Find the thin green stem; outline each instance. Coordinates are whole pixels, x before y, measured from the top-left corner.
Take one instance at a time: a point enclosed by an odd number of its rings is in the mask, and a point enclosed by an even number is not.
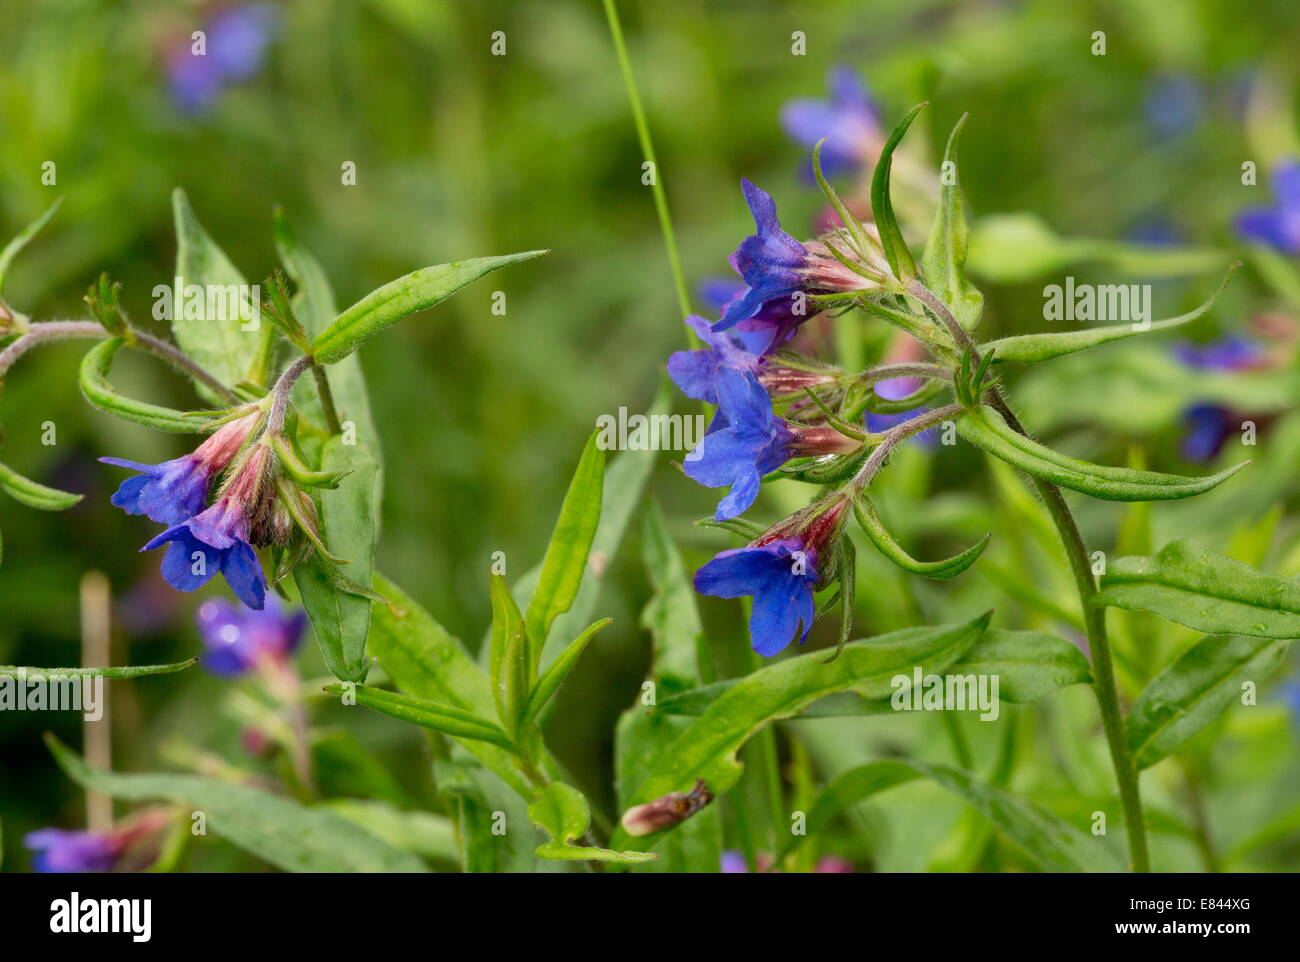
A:
[[[651,187],[663,237],[672,272],[680,309],[683,316],[691,314],[689,290],[685,279],[659,165],[656,158],[653,143],[626,47],[616,6],[614,0],[602,0],[627,93],[644,159],[652,165]],[[691,339],[694,345],[695,337],[692,332]]]
[[[1055,485],[1034,477],[1033,482],[1055,524],[1065,549],[1079,594],[1095,679],[1094,687],[1117,781],[1127,829],[1132,870],[1138,874],[1151,871],[1137,774],[1124,733],[1123,721],[1114,674],[1113,658],[1105,626],[1105,609],[1091,604],[1090,599],[1097,589],[1085,545],[1076,523],[1061,492]],[[1026,431],[997,388],[988,393],[994,406],[1014,430],[1027,435]]]
[[[326,426],[331,436],[340,434],[342,430],[341,424],[334,401],[326,370],[320,365],[313,362],[311,370],[316,384],[318,395],[326,420]]]

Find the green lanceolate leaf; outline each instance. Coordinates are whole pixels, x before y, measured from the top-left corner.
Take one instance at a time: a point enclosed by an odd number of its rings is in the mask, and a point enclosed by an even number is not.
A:
[[[998,697],[1012,703],[1025,703],[1037,700],[1063,687],[1092,681],[1088,662],[1078,648],[1063,638],[1046,632],[989,628],[961,657],[945,667],[948,674],[997,676],[998,680]],[[831,694],[813,703],[799,714],[800,719],[870,715],[892,712],[891,699],[893,692],[881,691],[873,698],[865,698],[853,693]],[[727,691],[739,683],[735,678],[685,691],[661,701],[654,710],[656,715],[698,716],[702,714]]]
[[[66,510],[81,501],[84,496],[61,491],[38,483],[27,478],[0,462],[0,488],[16,500],[28,506],[42,510],[55,511]]]
[[[1250,462],[1246,461],[1213,475],[1199,478],[1122,468],[1107,467],[1064,456],[1013,430],[998,412],[986,406],[968,412],[957,422],[958,432],[964,439],[1028,474],[1100,499],[1115,501],[1155,501],[1183,499],[1208,491],[1222,483]]]
[[[1032,702],[1070,685],[1091,683],[1093,679],[1087,659],[1076,645],[1050,632],[990,628],[978,642],[950,669],[949,673],[990,676],[998,679],[998,698],[1015,704]]]
[[[495,703],[488,675],[475,664],[458,640],[448,633],[427,611],[381,574],[376,574],[375,587],[391,603],[373,605],[369,648],[387,673],[403,691],[417,697],[460,709],[479,718],[493,717]],[[463,746],[524,798],[531,797],[531,789],[518,773],[508,752],[498,746],[475,740],[466,740]]]
[[[9,270],[15,258],[21,251],[50,220],[58,209],[62,202],[62,197],[53,202],[49,208],[14,237],[0,252],[0,294],[2,294]]]
[[[898,674],[910,674],[917,665],[927,674],[937,673],[961,658],[982,635],[988,624],[988,613],[966,624],[911,628],[848,644],[838,659],[826,664],[822,652],[812,652],[767,665],[731,685],[658,757],[628,803],[643,804],[675,791],[686,792],[701,778],[715,795],[720,795],[737,783],[741,769],[735,755],[745,741],[768,723],[793,716],[825,696],[848,690],[871,700],[886,698],[896,690],[891,680]],[[610,843],[616,847],[628,844],[631,839],[621,830]]]
[[[322,471],[336,473],[349,472],[335,488],[320,491],[321,535],[331,553],[349,562],[344,569],[345,576],[364,589],[371,589],[374,545],[377,538],[380,467],[361,440],[349,446],[341,435],[330,438],[323,447]],[[294,577],[329,670],[343,681],[363,681],[368,667],[364,653],[370,621],[371,600],[354,593],[340,591],[324,566],[331,563],[317,555],[294,570]]]
[[[408,695],[357,684],[325,686],[325,691],[348,698],[355,698],[356,704],[397,719],[462,739],[484,741],[508,750],[512,749],[512,741],[499,726],[455,706],[442,704]]]
[[[646,570],[655,592],[641,614],[641,625],[650,631],[653,642],[653,674],[661,696],[698,684],[700,647],[703,631],[689,574],[667,528],[661,509],[656,501],[648,500],[642,514],[641,548]]]
[[[976,544],[956,555],[939,561],[923,562],[912,558],[893,538],[880,521],[873,504],[867,497],[863,496],[854,502],[855,515],[861,527],[876,548],[888,559],[906,571],[936,580],[948,580],[962,573],[978,559],[991,539],[991,534],[987,534]]]
[[[1156,676],[1142,693],[1132,708],[1127,723],[1128,740],[1138,769],[1149,767],[1174,751],[1215,720],[1242,696],[1242,685],[1247,682],[1257,683],[1275,673],[1284,660],[1289,641],[1255,637],[1231,636],[1212,636],[1204,638]]]
[[[594,623],[568,645],[543,674],[534,687],[520,718],[520,725],[525,724],[537,717],[576,664],[584,649],[596,635],[613,621],[609,618]]]
[[[187,354],[224,384],[233,385],[245,380],[262,345],[264,336],[260,323],[253,328],[253,307],[244,293],[247,289],[244,277],[199,222],[184,191],[178,188],[172,193],[177,247],[176,277],[179,281],[180,291],[173,290],[172,327],[178,344]],[[186,287],[197,284],[202,291],[203,307],[187,311]],[[210,400],[218,401],[205,386],[198,384],[199,393]],[[216,309],[218,298],[227,310],[209,312],[209,302]]]
[[[1120,861],[1100,838],[1084,833],[1074,826],[1028,802],[994,786],[976,781],[968,773],[952,768],[905,760],[889,760],[867,764],[844,772],[825,788],[808,813],[806,836],[792,836],[786,848],[791,849],[802,839],[827,826],[831,820],[854,805],[884,790],[925,777],[961,798],[985,816],[996,828],[1017,845],[1043,870],[1055,872],[1122,872]]]
[[[352,354],[367,340],[411,314],[435,306],[468,284],[497,269],[540,256],[548,252],[539,250],[503,256],[480,258],[423,268],[380,287],[340,314],[313,342],[312,353],[322,364],[332,364]]]
[[[541,572],[526,609],[527,632],[532,648],[532,664],[535,670],[540,663],[542,651],[551,626],[557,616],[570,608],[578,594],[600,520],[605,462],[605,453],[598,445],[599,433],[593,433],[585,447],[567,492],[542,564]]]
[[[88,351],[81,364],[79,381],[82,394],[91,405],[112,415],[162,431],[174,433],[198,433],[205,424],[198,418],[186,416],[183,412],[126,397],[117,393],[108,382],[108,375],[115,355],[125,342],[120,339],[115,338],[102,341]]]
[[[1230,281],[1233,274],[1240,264],[1233,264],[1217,291],[1205,302],[1193,310],[1172,318],[1156,321],[1140,327],[1134,324],[1126,324],[1072,331],[1022,335],[999,339],[988,344],[985,349],[997,351],[995,363],[1033,363],[1049,360],[1141,334],[1172,329],[1188,324],[1207,313],[1211,309]]]
[[[489,669],[493,695],[499,719],[509,730],[513,730],[516,720],[521,688],[525,699],[531,683],[531,655],[523,619],[518,607],[510,593],[503,576],[493,573],[490,577],[490,594],[492,610]]]
[[[1156,556],[1118,558],[1110,563],[1100,582],[1101,589],[1092,599],[1092,603],[1154,613],[1164,618],[1208,634],[1232,634],[1275,639],[1300,638],[1300,584],[1285,578],[1267,574],[1241,562],[1215,553],[1190,542],[1180,540],[1167,544]]]
[[[890,181],[892,162],[892,154],[916,116],[927,104],[922,102],[912,109],[892,132],[883,149],[874,171],[871,192],[872,211],[880,234],[883,251],[895,277],[904,281],[916,276],[916,266],[899,226],[890,197]]]
[[[978,323],[983,308],[983,294],[966,278],[964,269],[967,255],[968,231],[964,200],[957,174],[957,145],[968,116],[964,114],[953,128],[944,153],[942,185],[939,205],[921,261],[922,273],[927,285],[950,309],[960,324],[968,330]]]
[[[555,782],[538,792],[528,808],[529,818],[552,837],[535,850],[539,858],[563,860],[591,860],[630,864],[657,859],[656,854],[634,851],[619,852],[608,849],[572,844],[584,836],[590,827],[590,808],[585,798],[578,790],[559,782]]]
[[[150,675],[174,673],[187,669],[197,662],[197,658],[192,658],[181,662],[151,665],[96,668],[66,667],[41,668],[37,667],[0,665],[0,677],[25,677],[30,679],[36,676],[81,677],[102,677],[108,679],[129,679]]]
[[[305,806],[280,795],[218,779],[193,775],[153,774],[117,774],[92,768],[51,734],[46,736],[47,745],[64,772],[85,788],[133,801],[161,799],[182,804],[205,813],[209,831],[283,870],[293,872],[424,872],[426,867],[417,857],[398,849],[345,818],[323,808]]]

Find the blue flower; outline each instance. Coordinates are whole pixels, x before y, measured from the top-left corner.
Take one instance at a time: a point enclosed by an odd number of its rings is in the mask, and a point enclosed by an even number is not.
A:
[[[1187,428],[1181,447],[1183,455],[1189,462],[1208,462],[1218,454],[1229,437],[1240,428],[1241,418],[1230,410],[1219,405],[1204,403],[1190,406],[1183,414],[1183,421]]]
[[[788,424],[774,414],[770,397],[752,372],[722,366],[717,368],[714,377],[719,407],[718,415],[706,436],[684,461],[687,476],[708,487],[730,487],[731,491],[719,504],[715,517],[720,520],[736,517],[748,509],[757,496],[763,476],[789,460],[796,438]]]
[[[875,161],[883,145],[883,138],[877,114],[864,83],[850,67],[840,65],[832,68],[828,78],[829,100],[798,99],[788,102],[781,112],[782,125],[791,138],[810,149],[825,137],[820,156],[823,171],[828,175],[857,169]]]
[[[30,832],[23,838],[24,846],[35,853],[32,864],[33,871],[41,873],[102,873],[112,871],[121,853],[120,843],[111,835],[88,831],[69,831],[51,828]]]
[[[209,109],[227,85],[251,78],[261,66],[278,18],[278,11],[271,4],[254,4],[230,7],[219,12],[205,26],[204,54],[196,54],[188,44],[173,51],[168,63],[169,81],[173,97],[181,111],[193,114]]]
[[[675,352],[670,357],[666,367],[671,379],[688,397],[712,404],[718,404],[718,394],[715,381],[719,368],[724,366],[741,371],[754,371],[758,369],[762,354],[771,339],[770,332],[743,332],[739,330],[713,332],[709,321],[697,315],[691,315],[684,320],[709,347],[705,349]]]
[[[112,497],[111,503],[132,515],[144,515],[157,522],[170,525],[182,522],[203,509],[212,478],[226,467],[242,445],[259,415],[250,414],[221,426],[190,454],[154,465],[118,458],[99,458],[101,462],[131,469],[141,473],[124,481]]]
[[[1239,335],[1229,335],[1204,344],[1198,344],[1188,341],[1176,343],[1172,348],[1173,356],[1183,364],[1195,370],[1206,371],[1238,371],[1257,367],[1267,362],[1267,355],[1257,342]]]
[[[782,229],[776,214],[775,203],[769,195],[746,179],[742,179],[742,190],[756,224],[757,233],[744,239],[731,259],[733,265],[748,287],[725,306],[721,320],[714,325],[714,331],[724,330],[756,315],[766,302],[779,298],[789,298],[804,286],[801,270],[806,266],[809,256],[806,247]]]
[[[1252,209],[1244,212],[1237,218],[1237,232],[1247,240],[1261,242],[1287,253],[1300,255],[1300,163],[1290,159],[1278,167],[1274,174],[1273,182],[1276,202],[1272,207]]]
[[[198,608],[197,619],[206,650],[202,660],[205,668],[217,675],[235,677],[253,669],[263,660],[283,661],[294,652],[300,642],[307,623],[306,614],[303,610],[288,611],[273,593],[267,597],[265,608],[259,611],[238,608],[222,600],[207,600]]]
[[[1145,99],[1144,110],[1147,121],[1158,135],[1166,138],[1190,132],[1199,124],[1202,107],[1201,90],[1195,77],[1187,74],[1169,74],[1158,78],[1149,84]]]
[[[771,657],[787,647],[797,635],[802,645],[814,620],[813,586],[819,579],[816,569],[817,553],[800,538],[788,538],[721,552],[699,570],[694,577],[695,589],[702,594],[726,598],[753,596],[754,600],[750,622],[752,648],[761,655]]]

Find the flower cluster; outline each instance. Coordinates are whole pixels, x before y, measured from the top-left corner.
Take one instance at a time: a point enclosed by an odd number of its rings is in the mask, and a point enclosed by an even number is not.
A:
[[[174,48],[168,55],[167,69],[170,88],[177,106],[185,113],[195,114],[209,109],[227,86],[250,79],[260,68],[278,22],[279,11],[271,4],[251,4],[228,7],[219,11],[204,24],[202,47],[197,49],[192,38]]]
[[[152,807],[144,809],[106,831],[74,830],[47,828],[28,833],[23,840],[24,847],[33,852],[32,870],[39,873],[100,873],[142,871],[156,859],[170,816],[166,808]]]
[[[195,591],[220,571],[238,598],[252,609],[262,609],[268,584],[253,546],[284,541],[289,532],[289,519],[274,499],[275,456],[266,437],[249,444],[249,439],[265,419],[263,405],[255,405],[219,426],[198,448],[184,457],[152,465],[116,458],[103,458],[99,460],[139,472],[121,484],[111,501],[129,514],[143,515],[168,527],[145,544],[141,551],[168,545],[162,564],[162,576],[171,585],[181,591]],[[216,479],[222,478],[212,504],[206,501]]]

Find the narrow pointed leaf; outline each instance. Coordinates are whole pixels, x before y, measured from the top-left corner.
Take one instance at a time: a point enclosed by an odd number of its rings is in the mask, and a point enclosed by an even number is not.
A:
[[[921,263],[922,271],[927,287],[943,301],[964,328],[971,329],[978,323],[983,307],[983,294],[966,278],[965,271],[968,243],[968,229],[964,200],[958,176],[951,176],[952,183],[942,182],[939,204]],[[945,173],[957,174],[957,145],[968,116],[964,114],[953,128],[946,147],[943,160]]]
[[[537,717],[576,664],[584,649],[596,635],[613,621],[609,617],[591,625],[576,639],[568,645],[537,682],[522,713],[520,724],[525,724]]]
[[[509,666],[511,656],[520,654],[510,650],[512,638],[518,631],[522,621],[521,614],[502,576],[492,573],[489,582],[492,613],[489,668],[493,696],[502,725],[510,726],[511,722]],[[522,682],[526,688],[530,683],[528,673],[530,658],[525,634],[522,664],[523,674]]]
[[[987,534],[976,544],[956,555],[949,558],[931,562],[922,562],[911,557],[894,539],[880,521],[873,504],[867,497],[863,496],[854,502],[855,515],[861,527],[876,548],[888,559],[905,570],[935,580],[948,580],[962,573],[978,559],[991,539],[991,534]]]
[[[1140,328],[1133,324],[1125,324],[1071,331],[1021,335],[1004,338],[990,342],[986,347],[997,351],[995,362],[1000,363],[1034,363],[1049,360],[1138,335],[1177,328],[1195,321],[1210,310],[1229,283],[1240,263],[1232,265],[1220,286],[1208,300],[1193,310],[1175,317],[1152,322],[1148,325]]]
[[[102,341],[89,350],[81,363],[79,381],[82,394],[91,405],[109,414],[159,430],[174,433],[196,433],[202,430],[204,422],[194,417],[188,417],[180,411],[125,397],[117,393],[108,381],[108,376],[114,357],[124,342],[115,338]]]
[[[82,500],[83,495],[69,493],[40,484],[25,477],[2,463],[0,463],[0,488],[16,500],[28,506],[42,510],[53,511],[66,510]]]
[[[64,772],[83,787],[129,801],[165,800],[205,812],[210,833],[283,870],[291,872],[339,873],[368,872],[427,872],[424,862],[326,808],[305,806],[286,797],[228,781],[196,775],[168,774],[118,774],[93,768],[51,734],[46,736],[47,746]]]
[[[411,314],[433,307],[474,281],[497,269],[540,256],[547,251],[538,250],[503,256],[479,258],[422,268],[380,287],[344,311],[312,342],[312,353],[322,364],[332,364],[350,355],[373,336]]]
[[[1103,500],[1120,501],[1155,501],[1183,499],[1208,491],[1225,481],[1250,462],[1246,461],[1213,475],[1199,478],[1122,468],[1106,467],[1065,456],[1011,429],[999,413],[987,406],[967,412],[957,423],[958,432],[964,439],[1028,474]]]
[[[1188,541],[1180,540],[1168,544],[1155,555],[1114,559],[1108,566],[1091,603],[1149,612],[1207,634],[1232,634],[1275,639],[1300,638],[1300,583],[1263,572],[1244,563],[1218,554]]]
[[[357,704],[388,716],[459,738],[484,741],[508,750],[512,749],[513,744],[505,731],[495,724],[454,706],[437,703],[398,692],[392,692],[360,684],[348,685],[329,685],[323,690],[336,695],[354,694]]]
[[[883,149],[874,171],[871,192],[872,211],[880,234],[883,251],[895,277],[905,281],[916,275],[916,266],[895,215],[890,196],[890,181],[892,162],[892,154],[916,116],[927,104],[922,102],[912,109],[892,132]]]
[[[2,294],[9,270],[15,258],[21,251],[50,220],[57,211],[63,201],[61,197],[53,202],[50,207],[15,236],[0,252],[0,294]]]
[[[182,671],[194,665],[198,659],[192,658],[181,662],[150,665],[110,667],[99,668],[67,667],[36,667],[0,665],[0,676],[16,677],[21,675],[30,679],[34,676],[93,677],[102,677],[108,679],[130,679],[149,675],[166,674]]]

